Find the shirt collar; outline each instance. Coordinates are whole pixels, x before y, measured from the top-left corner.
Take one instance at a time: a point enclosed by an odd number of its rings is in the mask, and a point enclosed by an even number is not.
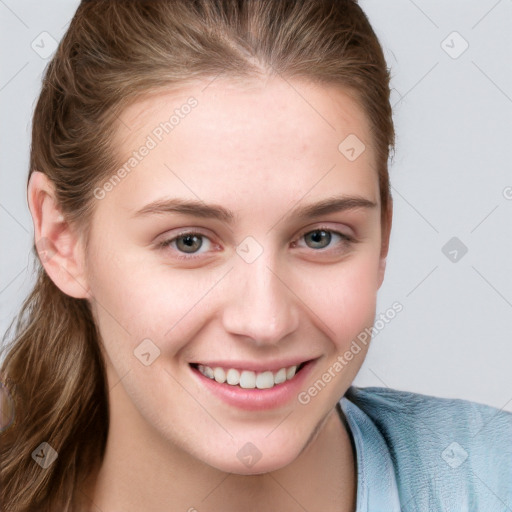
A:
[[[393,462],[384,438],[370,418],[357,406],[344,396],[339,402],[348,424],[349,431],[355,444],[357,468],[357,489],[356,512],[400,512],[401,509]]]

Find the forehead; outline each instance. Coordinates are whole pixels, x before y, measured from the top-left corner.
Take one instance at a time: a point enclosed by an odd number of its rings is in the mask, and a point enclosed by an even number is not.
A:
[[[240,83],[220,78],[193,83],[175,91],[163,90],[138,100],[123,111],[114,130],[113,141],[120,162],[125,163],[143,146],[153,146],[111,195],[123,203],[125,209],[132,210],[166,192],[171,196],[192,197],[220,202],[233,201],[233,193],[248,200],[254,194],[267,203],[273,197],[287,203],[309,191],[312,195],[329,193],[334,186],[340,192],[365,194],[378,203],[378,184],[371,133],[366,115],[350,94],[334,86],[275,77],[270,79]],[[346,153],[347,145],[355,148],[357,158],[353,159],[353,153]]]
[[[191,82],[186,86],[158,90],[143,96],[124,109],[116,125],[114,135],[120,146],[126,146],[134,142],[141,131],[147,132],[155,123],[168,121],[174,111],[183,119],[180,109],[192,96],[197,102],[198,108],[193,109],[192,123],[210,138],[230,132],[235,132],[240,141],[245,132],[248,137],[255,132],[239,131],[240,124],[249,129],[271,133],[272,128],[289,126],[298,136],[330,131],[340,137],[347,128],[358,132],[359,137],[369,145],[373,144],[369,137],[370,127],[367,117],[355,99],[355,93],[330,84],[320,84],[302,80],[273,77],[240,82],[224,78],[205,79]],[[214,115],[215,123],[202,123],[211,120]]]

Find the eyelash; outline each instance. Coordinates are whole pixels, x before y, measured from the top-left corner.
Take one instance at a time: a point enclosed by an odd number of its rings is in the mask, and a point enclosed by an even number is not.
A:
[[[300,239],[306,235],[314,232],[323,231],[337,235],[342,239],[339,243],[341,245],[348,246],[357,243],[356,239],[350,236],[335,230],[320,226],[316,228],[304,232],[297,238]],[[182,237],[193,235],[197,235],[209,239],[209,237],[203,233],[194,231],[184,231],[172,238],[161,241],[157,245],[157,249],[165,250],[176,240]],[[175,257],[179,260],[194,260],[202,257],[202,255],[197,255],[193,254],[187,255],[183,255],[186,253],[180,253]],[[328,252],[328,248],[316,250],[312,249],[315,252]]]

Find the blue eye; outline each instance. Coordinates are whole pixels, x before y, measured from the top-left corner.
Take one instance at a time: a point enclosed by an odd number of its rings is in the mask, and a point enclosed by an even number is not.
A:
[[[190,260],[201,257],[199,251],[203,246],[203,240],[207,240],[210,245],[212,243],[209,237],[202,233],[190,231],[191,232],[183,232],[172,238],[164,240],[157,244],[157,248],[164,250],[170,248],[177,253],[174,257],[181,260]],[[307,246],[312,249],[320,249],[315,252],[329,252],[322,250],[328,248],[334,236],[339,238],[337,243],[338,249],[345,249],[352,243],[357,242],[354,238],[334,230],[322,227],[302,233],[299,239],[311,240],[312,245]],[[293,247],[298,247],[297,242],[293,242]]]

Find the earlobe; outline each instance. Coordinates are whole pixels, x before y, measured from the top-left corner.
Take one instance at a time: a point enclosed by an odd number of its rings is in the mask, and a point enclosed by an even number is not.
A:
[[[65,220],[56,202],[54,185],[44,173],[37,171],[33,171],[29,180],[27,194],[27,199],[33,222],[35,244],[40,260],[48,275],[59,289],[71,297],[80,298],[89,298],[90,295],[85,273],[83,248],[79,237]]]

